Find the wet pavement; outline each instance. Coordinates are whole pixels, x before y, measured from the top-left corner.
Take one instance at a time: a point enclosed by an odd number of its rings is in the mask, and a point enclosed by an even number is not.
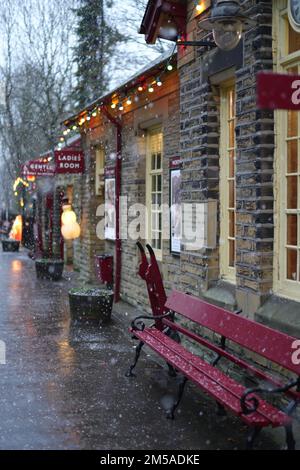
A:
[[[175,421],[165,419],[163,411],[173,399],[177,380],[169,378],[166,371],[147,353],[142,356],[137,371],[137,379],[126,379],[125,372],[133,358],[134,345],[123,323],[116,316],[110,325],[102,328],[75,326],[70,325],[67,293],[73,281],[67,279],[57,282],[36,280],[34,262],[29,259],[25,251],[18,253],[0,253],[0,339],[6,343],[6,365],[0,365],[0,449],[142,449],[146,450],[203,449],[241,449],[245,446],[246,429],[239,421],[230,416],[220,418],[216,416],[214,403],[189,384]],[[256,447],[264,449],[279,449],[283,444],[283,430],[277,436],[264,431]]]

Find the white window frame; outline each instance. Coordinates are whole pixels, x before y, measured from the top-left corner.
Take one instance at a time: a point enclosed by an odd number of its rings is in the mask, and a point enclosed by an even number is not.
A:
[[[101,147],[97,147],[95,151],[95,195],[98,196],[103,196],[104,194],[104,184],[105,186],[104,177],[105,157],[105,153],[103,148]],[[99,177],[101,177],[101,181],[99,181]]]
[[[229,187],[229,182],[234,180],[234,187],[236,188],[236,171],[234,177],[235,178],[230,178],[229,169],[229,158],[228,153],[231,151],[235,151],[235,161],[236,159],[236,140],[234,134],[234,147],[230,148],[229,119],[230,121],[229,110],[228,91],[232,89],[236,92],[235,81],[232,79],[225,82],[220,85],[220,171],[220,277],[226,281],[235,284],[236,282],[236,268],[229,265],[230,249],[230,240],[235,241],[235,254],[236,252],[236,237],[230,237],[229,226],[229,217],[228,211],[234,209],[235,214],[236,216],[236,189],[235,191],[235,207],[230,209],[229,205],[230,200]],[[236,113],[235,111],[233,119],[236,120]]]
[[[287,214],[292,212],[286,208],[287,192],[287,186],[285,182],[285,176],[287,172],[287,133],[288,111],[281,111],[277,110],[275,113],[275,173],[274,177],[275,215],[274,266],[273,288],[274,292],[283,297],[300,300],[300,282],[287,279],[287,256],[286,252],[287,246]],[[275,60],[275,71],[281,73],[286,73],[288,68],[295,66],[300,67],[300,50],[293,53],[289,54],[286,48],[288,44],[288,28],[286,27],[288,19],[287,4],[286,0],[275,0],[274,5],[273,14],[274,47],[273,52]],[[298,180],[298,214],[300,207],[300,185]],[[300,217],[298,217],[298,244],[300,241]],[[300,135],[300,114],[299,112],[298,123],[298,135]],[[300,144],[298,141],[298,152],[300,152]]]
[[[147,141],[146,164],[146,194],[147,220],[147,241],[152,247],[155,253],[157,259],[161,261],[163,254],[163,230],[161,225],[161,249],[154,248],[152,241],[152,216],[153,212],[152,203],[152,176],[161,175],[161,206],[163,203],[163,134],[161,126],[157,126],[148,130],[147,135]],[[151,138],[159,134],[161,135],[161,168],[159,171],[151,169],[152,154],[151,151]],[[161,212],[160,210],[155,212]],[[162,225],[163,223],[163,217],[162,219]]]

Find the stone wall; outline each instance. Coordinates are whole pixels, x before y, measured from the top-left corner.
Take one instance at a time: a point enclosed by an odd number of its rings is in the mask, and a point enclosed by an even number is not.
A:
[[[155,125],[162,126],[164,155],[163,162],[163,191],[164,203],[169,204],[169,158],[179,155],[179,90],[177,72],[172,72],[165,81],[164,85],[158,92],[149,106],[149,100],[143,98],[128,111],[122,115],[122,165],[121,196],[127,196],[127,208],[136,203],[145,204],[146,198],[146,141],[147,129]],[[95,282],[94,255],[104,253],[113,254],[115,260],[115,242],[107,240],[103,241],[98,238],[96,232],[97,223],[101,222],[101,217],[95,216],[98,205],[104,202],[104,194],[100,197],[95,195],[95,151],[97,146],[104,149],[106,167],[111,167],[115,165],[116,151],[116,126],[101,112],[96,118],[92,119],[88,127],[82,130],[82,137],[85,156],[86,170],[82,180],[81,197],[81,246],[80,269],[82,280]],[[132,304],[149,310],[149,303],[145,283],[137,275],[139,256],[136,246],[136,240],[124,239],[122,245],[121,297]],[[181,278],[180,271],[180,258],[170,254],[170,244],[168,240],[163,244],[163,260],[160,264],[167,290],[180,285]],[[121,230],[125,231],[122,219],[126,216],[124,208],[121,217]],[[129,224],[135,216],[128,220]]]
[[[273,112],[259,111],[256,104],[256,73],[261,70],[272,68],[272,1],[258,2],[250,0],[243,2],[251,18],[259,20],[256,27],[246,34],[243,43],[237,51],[230,54],[215,50],[207,51],[203,48],[194,48],[193,54],[189,50],[179,56],[180,76],[180,123],[181,127],[180,138],[181,156],[184,162],[183,169],[182,199],[184,202],[207,201],[213,199],[219,200],[219,156],[220,134],[219,84],[230,77],[235,78],[237,97],[236,122],[236,140],[237,150],[236,169],[237,213],[236,217],[237,261],[236,290],[235,297],[245,314],[253,315],[269,294],[272,288],[273,252],[274,229],[273,222],[273,170],[274,148],[274,125]],[[203,295],[220,281],[219,258],[219,246],[214,250],[209,249],[191,253],[186,251],[181,255],[182,273],[182,283],[184,290],[199,295]],[[198,22],[193,17],[187,27],[195,39],[200,39],[205,34],[199,29]],[[218,241],[220,230],[218,226],[217,235]],[[194,7],[190,1],[190,10]],[[228,290],[232,291],[232,287],[228,285]]]

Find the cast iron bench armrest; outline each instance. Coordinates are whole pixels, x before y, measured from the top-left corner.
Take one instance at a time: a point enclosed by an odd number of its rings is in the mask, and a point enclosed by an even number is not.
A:
[[[145,323],[139,320],[161,320],[165,318],[169,317],[173,315],[173,312],[169,312],[165,314],[158,316],[150,316],[152,315],[144,316],[144,315],[136,317],[131,323],[132,330],[135,331],[143,331],[145,327]]]
[[[260,387],[248,389],[244,392],[241,398],[241,408],[244,415],[249,415],[257,411],[259,404],[259,400],[255,396],[248,398],[250,394],[277,394],[286,392],[292,388],[296,387],[300,387],[300,378],[288,383],[286,386],[279,388],[262,388]],[[248,405],[250,401],[254,405],[252,406]]]

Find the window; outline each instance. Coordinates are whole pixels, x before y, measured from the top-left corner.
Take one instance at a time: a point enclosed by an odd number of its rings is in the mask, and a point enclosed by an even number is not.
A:
[[[160,129],[159,129],[149,131],[148,136],[147,168],[147,198],[148,220],[148,240],[155,251],[157,256],[161,259],[162,255],[162,181],[163,163],[162,146],[163,136]]]
[[[220,233],[220,276],[224,279],[235,283],[236,239],[236,231],[235,227],[236,211],[236,199],[235,195],[236,191],[235,174],[236,150],[235,132],[236,118],[236,102],[235,87],[232,83],[221,85],[220,132],[220,208],[221,212]]]
[[[105,158],[104,151],[102,148],[98,148],[97,150],[96,148],[95,163],[95,196],[99,196],[103,195],[104,187],[104,162]]]
[[[299,112],[291,111],[277,111],[275,115],[276,125],[276,153],[275,158],[276,168],[275,189],[276,211],[275,253],[275,263],[274,290],[287,297],[300,299],[300,167],[300,119]],[[274,17],[276,36],[278,46],[277,53],[277,72],[300,74],[300,34],[293,30],[289,22],[287,14],[287,2],[283,0],[277,0]]]

